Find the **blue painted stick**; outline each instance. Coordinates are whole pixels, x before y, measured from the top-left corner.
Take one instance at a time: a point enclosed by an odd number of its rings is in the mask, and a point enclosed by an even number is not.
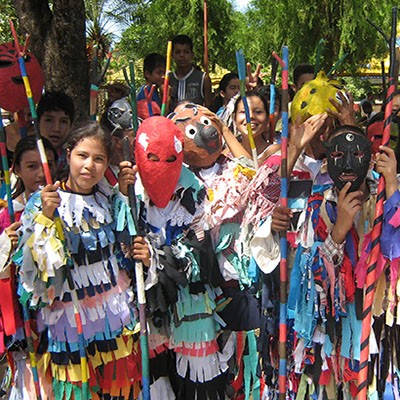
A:
[[[245,84],[246,76],[246,65],[244,55],[241,49],[238,51],[236,51],[236,57],[238,69],[239,78],[240,82],[240,93],[243,103],[245,111],[247,132],[254,163],[256,169],[258,169],[258,157],[257,150],[255,144],[251,126],[251,121],[249,108],[246,96],[246,88]]]
[[[287,239],[286,232],[282,232],[280,239],[280,249],[281,253],[280,268],[280,310],[279,333],[279,399],[282,400],[286,399],[287,376],[287,350],[286,346],[287,338],[287,286],[288,280],[287,275]],[[288,74],[289,54],[288,49],[285,45],[282,49],[282,59],[275,53],[272,54],[278,61],[282,67],[282,124],[281,147],[281,189],[280,204],[284,207],[288,207],[288,176],[287,161],[288,139],[289,128],[288,121]]]
[[[277,60],[273,57],[272,56],[271,69],[270,90],[270,94],[269,117],[269,144],[273,144],[274,140],[275,130],[275,112],[276,90],[276,85],[275,87],[276,76],[278,64]]]

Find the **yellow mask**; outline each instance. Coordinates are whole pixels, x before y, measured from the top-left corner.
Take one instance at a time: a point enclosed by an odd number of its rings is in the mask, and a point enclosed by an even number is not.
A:
[[[329,79],[323,71],[319,71],[316,78],[304,84],[300,90],[296,93],[291,106],[291,118],[294,123],[299,120],[301,124],[311,116],[323,113],[329,108],[335,107],[330,103],[329,98],[335,99],[340,103],[340,99],[337,95],[337,91],[343,88],[338,80]]]

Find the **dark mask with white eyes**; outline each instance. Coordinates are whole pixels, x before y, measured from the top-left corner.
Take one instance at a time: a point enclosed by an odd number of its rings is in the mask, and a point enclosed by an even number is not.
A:
[[[335,136],[330,142],[326,143],[327,149],[327,160],[328,172],[333,181],[336,188],[340,191],[348,181],[352,183],[349,192],[357,191],[367,175],[371,159],[371,145],[367,138],[361,135],[349,131]]]

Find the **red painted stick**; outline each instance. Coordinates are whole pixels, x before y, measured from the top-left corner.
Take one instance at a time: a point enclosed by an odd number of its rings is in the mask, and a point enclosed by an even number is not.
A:
[[[383,205],[385,198],[385,182],[382,175],[379,180],[374,222],[371,240],[372,240],[370,257],[368,265],[365,288],[361,340],[360,361],[358,379],[358,399],[362,400],[367,399],[368,377],[368,365],[370,350],[369,343],[371,328],[373,303],[377,278],[376,273],[377,262],[380,254],[380,237],[382,229],[383,213]],[[386,99],[385,116],[384,129],[382,143],[385,147],[388,145],[390,138],[390,127],[392,118],[393,100],[393,95],[395,91],[395,56],[396,38],[397,8],[393,6],[392,13],[392,27],[390,47],[390,70],[388,87]]]

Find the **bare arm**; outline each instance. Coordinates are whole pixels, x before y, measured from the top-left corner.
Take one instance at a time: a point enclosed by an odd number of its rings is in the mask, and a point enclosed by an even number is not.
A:
[[[299,125],[293,125],[290,133],[290,139],[288,151],[288,175],[289,177],[298,158],[305,147],[318,133],[323,126],[327,118],[327,114],[318,114],[307,119],[303,124]]]
[[[239,157],[243,156],[249,159],[252,159],[252,156],[248,153],[226,125],[221,122],[222,128],[222,134],[226,143],[229,148],[230,151],[235,158],[239,158]]]

